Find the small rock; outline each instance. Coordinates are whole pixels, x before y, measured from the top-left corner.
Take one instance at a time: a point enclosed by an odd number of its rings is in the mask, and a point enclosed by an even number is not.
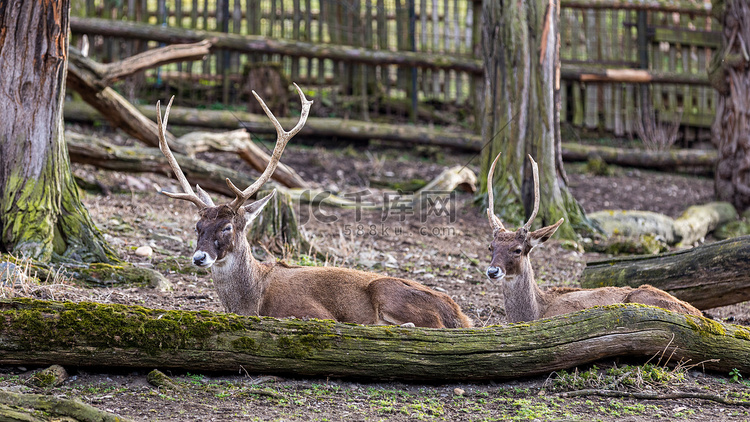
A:
[[[460,388],[455,388],[454,391],[454,395],[459,396],[463,396],[465,394],[465,390],[464,390]]]
[[[48,368],[36,373],[29,379],[29,383],[40,388],[47,388],[56,387],[62,384],[68,377],[67,371],[61,365],[53,365]]]
[[[141,257],[151,257],[153,253],[153,249],[150,246],[146,245],[145,246],[141,246],[136,249],[135,251],[135,255]]]

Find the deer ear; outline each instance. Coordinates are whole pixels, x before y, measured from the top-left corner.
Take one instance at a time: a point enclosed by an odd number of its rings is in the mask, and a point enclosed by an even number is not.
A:
[[[529,234],[530,244],[532,248],[540,244],[545,242],[551,238],[562,223],[564,222],[564,218],[561,218],[559,221],[552,225],[538,229],[539,230],[534,231]]]
[[[262,211],[265,206],[266,206],[276,193],[276,188],[272,192],[265,197],[245,206],[244,207],[247,214],[246,219],[246,224],[250,224]]]

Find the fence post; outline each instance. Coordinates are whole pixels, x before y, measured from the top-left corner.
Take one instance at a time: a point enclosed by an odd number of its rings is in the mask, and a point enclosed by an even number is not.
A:
[[[639,65],[640,69],[649,70],[648,43],[647,11],[643,10],[638,10],[637,15],[637,38]],[[650,108],[649,84],[640,84],[640,98],[641,96],[640,107],[641,115],[635,117],[641,119]]]

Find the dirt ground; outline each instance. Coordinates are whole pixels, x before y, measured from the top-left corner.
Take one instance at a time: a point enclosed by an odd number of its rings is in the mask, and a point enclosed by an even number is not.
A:
[[[629,367],[626,361],[610,361],[545,377],[504,382],[439,384],[369,383],[336,379],[291,379],[256,373],[220,374],[169,373],[180,387],[173,390],[151,386],[145,379],[149,370],[116,372],[68,367],[71,377],[61,386],[41,392],[75,399],[135,420],[164,421],[305,420],[600,420],[636,421],[657,420],[749,420],[748,407],[696,399],[642,400],[593,396],[563,398],[559,392],[615,385],[619,390],[656,393],[705,392],[750,402],[750,385],[742,377],[750,374],[708,374],[683,366]],[[424,223],[408,210],[384,218],[382,213],[351,210],[314,209],[307,207],[298,210],[305,232],[312,242],[331,251],[326,264],[353,267],[412,279],[451,295],[478,327],[504,323],[501,286],[490,283],[483,274],[489,259],[487,248],[491,233],[484,213],[477,207],[471,194],[459,192],[452,199],[452,215],[428,218]],[[89,166],[74,166],[74,173],[83,180],[94,182],[110,194],[85,193],[83,200],[108,241],[130,262],[162,271],[174,286],[171,291],[162,292],[145,287],[82,289],[63,279],[53,286],[28,286],[16,294],[48,299],[133,304],[154,308],[223,311],[207,273],[190,266],[195,240],[193,230],[197,217],[192,204],[170,199],[156,192],[163,187],[176,190],[174,180],[154,174],[128,175],[97,170]],[[335,149],[310,146],[288,146],[283,161],[316,185],[346,196],[381,202],[388,192],[377,187],[388,181],[430,180],[448,166],[469,163],[469,169],[479,170],[471,155],[417,148],[410,154],[380,146],[367,150],[348,147]],[[612,176],[595,176],[584,172],[582,166],[567,166],[572,192],[587,211],[606,209],[643,209],[677,217],[686,207],[712,200],[713,182],[706,178],[616,168]],[[540,286],[574,286],[587,261],[603,257],[567,248],[553,240],[535,249],[531,259]],[[0,388],[16,391],[37,391],[26,382],[38,368],[4,367],[0,376]],[[707,311],[712,317],[748,320],[750,306],[743,304]],[[248,166],[232,158],[207,155],[202,157],[241,169]],[[335,223],[324,223],[315,219],[316,211],[336,217]],[[147,245],[155,252],[149,257],[136,256],[135,249]],[[617,376],[621,367],[631,368],[626,378]],[[634,384],[627,385],[633,373],[639,374]],[[661,374],[657,380],[648,377],[654,372]]]

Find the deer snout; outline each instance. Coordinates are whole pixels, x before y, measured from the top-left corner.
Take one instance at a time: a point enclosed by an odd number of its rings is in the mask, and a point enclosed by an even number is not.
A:
[[[498,267],[492,266],[491,266],[487,268],[486,273],[487,277],[491,280],[496,280],[504,278],[506,274],[503,270]]]
[[[194,253],[193,260],[193,265],[200,267],[210,267],[214,261],[206,252],[198,250]]]

